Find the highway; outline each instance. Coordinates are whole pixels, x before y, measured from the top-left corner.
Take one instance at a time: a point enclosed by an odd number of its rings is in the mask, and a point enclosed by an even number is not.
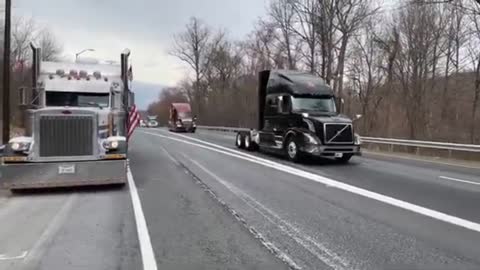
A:
[[[199,130],[196,134],[172,133],[164,129],[139,129],[135,131],[130,147],[130,185],[123,188],[114,187],[32,192],[15,195],[0,191],[0,269],[290,269],[480,269],[480,169],[374,155],[353,158],[351,164],[341,165],[328,160],[317,160],[303,164],[294,164],[279,157],[235,149],[234,134]]]

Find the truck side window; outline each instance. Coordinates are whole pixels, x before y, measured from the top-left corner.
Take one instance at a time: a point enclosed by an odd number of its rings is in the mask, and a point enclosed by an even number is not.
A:
[[[286,95],[284,96],[279,97],[279,105],[278,112],[282,114],[289,114],[291,111],[291,100],[290,96]]]
[[[265,115],[267,116],[271,116],[277,114],[278,108],[278,100],[277,96],[267,96],[265,111]]]

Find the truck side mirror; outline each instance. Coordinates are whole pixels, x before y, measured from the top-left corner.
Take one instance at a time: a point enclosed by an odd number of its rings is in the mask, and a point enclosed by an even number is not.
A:
[[[345,102],[343,98],[337,97],[335,98],[337,110],[338,113],[343,113],[344,108],[344,104]]]
[[[22,87],[18,89],[19,99],[19,104],[17,105],[22,106],[26,106],[28,105],[27,101],[27,97],[26,88],[24,87]]]

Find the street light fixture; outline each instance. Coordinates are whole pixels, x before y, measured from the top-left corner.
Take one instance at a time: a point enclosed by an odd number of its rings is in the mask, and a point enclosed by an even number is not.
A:
[[[75,54],[75,60],[77,60],[79,55],[80,55],[85,52],[89,51],[92,52],[96,50],[93,49],[85,49]]]

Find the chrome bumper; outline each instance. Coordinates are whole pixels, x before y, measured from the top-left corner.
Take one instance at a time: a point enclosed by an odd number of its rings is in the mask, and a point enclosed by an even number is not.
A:
[[[307,154],[313,155],[316,156],[336,156],[334,155],[338,153],[347,154],[358,155],[359,157],[362,153],[361,152],[361,146],[359,145],[320,145],[308,144],[300,148],[301,151]]]
[[[72,162],[32,163],[8,163],[0,165],[0,186],[9,189],[26,189],[39,188],[60,187],[79,186],[102,185],[127,183],[127,162],[124,158],[119,160],[102,160],[94,161]]]

